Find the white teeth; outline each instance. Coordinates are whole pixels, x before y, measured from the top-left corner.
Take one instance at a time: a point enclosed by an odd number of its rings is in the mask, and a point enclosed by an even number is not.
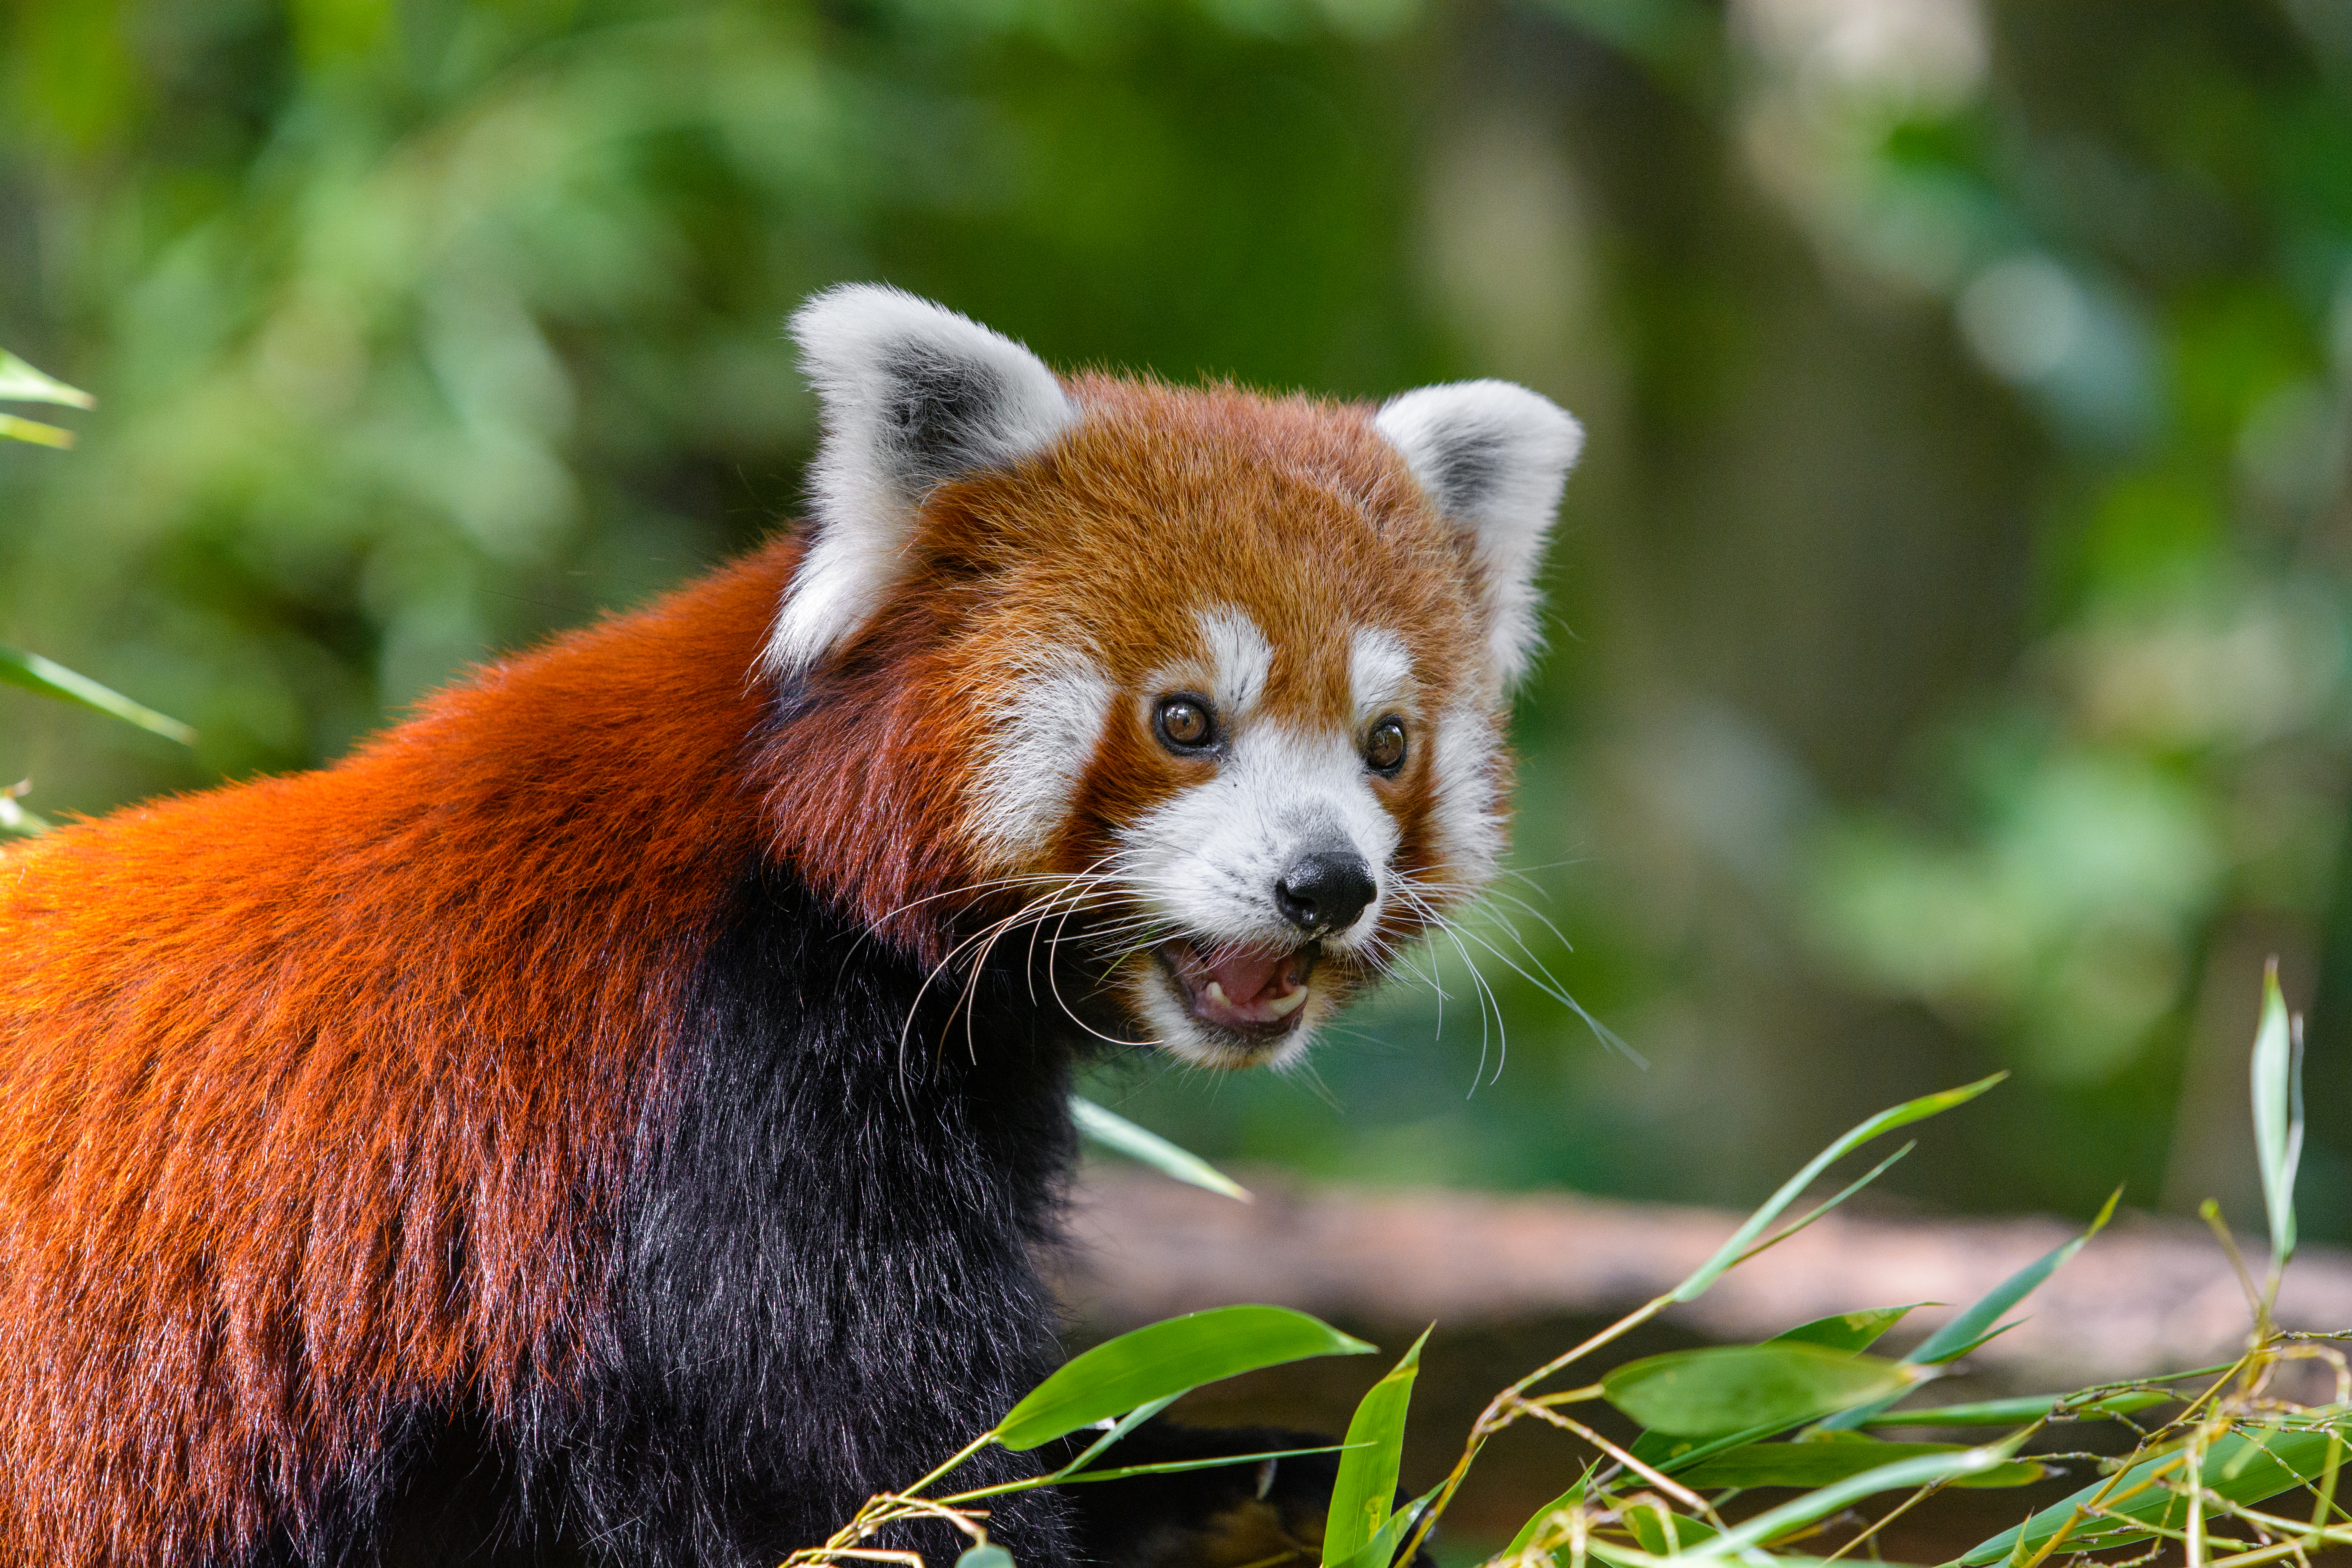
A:
[[[1307,988],[1302,985],[1281,996],[1265,1001],[1263,1005],[1276,1017],[1287,1016],[1306,1002],[1308,993]]]
[[[1206,1000],[1218,1006],[1228,1007],[1233,1005],[1219,981],[1213,979],[1208,984],[1204,995]]]

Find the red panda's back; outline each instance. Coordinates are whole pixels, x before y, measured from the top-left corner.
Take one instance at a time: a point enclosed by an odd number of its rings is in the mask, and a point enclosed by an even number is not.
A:
[[[336,768],[185,797],[64,829],[0,859],[0,1565],[189,1561],[252,1544],[262,1531],[318,1504],[328,1476],[364,1469],[393,1408],[466,1395],[498,1409],[528,1370],[555,1371],[572,1349],[595,1287],[579,1243],[609,1192],[677,997],[734,877],[752,855],[756,805],[744,772],[758,702],[748,678],[792,558],[782,544],[660,605],[486,671]]]

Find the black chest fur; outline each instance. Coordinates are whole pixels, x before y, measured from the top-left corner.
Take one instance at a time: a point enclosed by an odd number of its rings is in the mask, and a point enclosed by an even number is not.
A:
[[[1055,1243],[1055,1217],[1075,1142],[1066,1108],[1073,1027],[1015,973],[927,974],[841,919],[787,870],[767,866],[740,879],[730,920],[695,978],[685,1034],[666,1091],[649,1110],[608,1240],[613,1310],[593,1348],[592,1385],[548,1393],[509,1430],[460,1422],[376,1537],[390,1557],[461,1560],[680,1564],[774,1564],[793,1548],[819,1544],[872,1493],[911,1481],[990,1425],[1057,1362],[1053,1309],[1034,1257]],[[1003,1501],[991,1528],[1028,1565],[1066,1561],[1070,1546],[1059,1498],[1034,1493]],[[966,1469],[972,1485],[1030,1471],[1027,1458],[992,1449]],[[939,1526],[908,1541],[938,1564],[952,1562],[958,1542]]]

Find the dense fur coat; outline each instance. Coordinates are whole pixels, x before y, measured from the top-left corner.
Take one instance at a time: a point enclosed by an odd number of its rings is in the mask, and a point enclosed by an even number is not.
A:
[[[1576,442],[1574,424],[1534,395],[1490,384],[1423,390],[1374,410],[1051,374],[1016,345],[908,296],[861,288],[820,297],[795,323],[827,419],[811,526],[656,605],[484,670],[335,767],[152,805],[55,833],[0,857],[0,1568],[292,1562],[587,1561],[650,1565],[772,1563],[982,1430],[1055,1363],[1051,1305],[1036,1274],[1074,1144],[1065,1105],[1073,1059],[1114,1039],[1229,1066],[1281,1058],[1487,870],[1498,844],[1499,704],[1528,653],[1532,568]],[[1005,1501],[992,1530],[1027,1565],[1071,1560],[1067,1504],[1042,1492]],[[993,1450],[967,1474],[1011,1476],[1034,1461]]]

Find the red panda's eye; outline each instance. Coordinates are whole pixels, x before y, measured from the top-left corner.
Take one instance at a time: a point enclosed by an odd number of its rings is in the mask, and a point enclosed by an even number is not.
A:
[[[1155,730],[1164,747],[1181,753],[1195,752],[1209,747],[1215,739],[1215,725],[1210,707],[1204,700],[1188,695],[1178,695],[1162,699],[1155,712]]]
[[[1402,721],[1392,715],[1380,721],[1368,734],[1364,750],[1365,761],[1374,771],[1392,775],[1401,766],[1406,756],[1407,743]]]

